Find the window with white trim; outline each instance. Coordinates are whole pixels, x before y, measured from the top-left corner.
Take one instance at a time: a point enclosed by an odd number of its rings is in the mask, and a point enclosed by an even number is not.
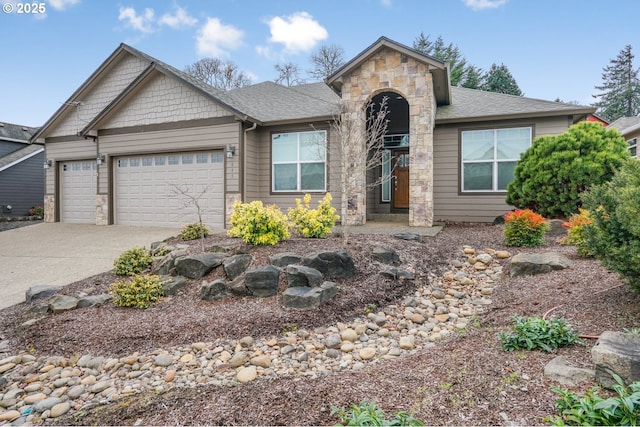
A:
[[[525,151],[531,146],[532,138],[532,127],[527,127],[461,131],[461,191],[466,192],[506,192],[507,185],[514,179],[515,166],[521,155]]]
[[[627,148],[633,158],[638,158],[637,153],[637,138],[633,138],[627,141],[628,146]]]
[[[302,192],[325,191],[326,187],[326,145],[327,131],[310,131],[306,132],[279,133],[272,135],[272,192]]]

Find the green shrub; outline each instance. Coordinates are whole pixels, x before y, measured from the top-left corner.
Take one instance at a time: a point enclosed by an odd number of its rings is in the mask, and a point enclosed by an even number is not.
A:
[[[145,247],[135,247],[122,253],[114,262],[115,269],[114,270],[115,274],[120,275],[133,275],[141,272],[149,266],[153,259],[149,252]]]
[[[193,240],[201,238],[207,237],[210,233],[206,225],[198,222],[198,223],[187,224],[182,227],[180,235],[182,239],[186,241],[189,240]]]
[[[112,284],[109,289],[110,293],[114,296],[114,304],[117,306],[143,308],[148,308],[152,303],[156,302],[164,295],[163,282],[158,275],[136,275],[129,279],[123,279]]]
[[[371,403],[363,401],[359,404],[354,404],[347,410],[342,408],[332,407],[332,415],[338,415],[342,424],[336,424],[339,426],[345,425],[346,426],[425,426],[423,422],[413,417],[405,411],[401,411],[394,414],[391,420],[386,419],[386,415],[382,409],[376,407],[376,402]]]
[[[551,388],[560,398],[554,403],[561,416],[550,417],[543,420],[557,426],[569,425],[582,426],[616,426],[637,425],[640,420],[640,382],[635,382],[627,387],[619,376],[614,374],[613,376],[617,384],[613,387],[618,396],[604,399],[598,395],[598,388],[590,388],[583,397],[568,390],[555,387]]]
[[[296,232],[304,237],[311,238],[321,238],[325,237],[332,232],[331,230],[339,217],[335,214],[336,210],[331,204],[332,197],[328,192],[320,202],[319,200],[317,209],[310,209],[311,195],[306,193],[303,200],[295,199],[296,204],[296,208],[290,208],[288,212],[288,218],[291,221]]]
[[[42,206],[33,206],[29,211],[29,215],[32,216],[44,217],[44,207]]]
[[[506,225],[504,230],[505,238],[505,243],[510,246],[522,246],[531,247],[538,246],[544,243],[544,233],[549,229],[549,225],[542,216],[528,209],[523,210],[516,210],[508,213],[504,216]]]
[[[569,221],[562,223],[567,229],[567,235],[561,240],[561,244],[576,246],[578,253],[583,256],[593,256],[593,254],[589,248],[589,246],[586,241],[586,227],[592,224],[593,220],[590,215],[588,210],[581,208],[579,210],[579,214],[572,215]]]
[[[584,205],[589,211],[594,222],[585,228],[585,245],[604,266],[622,275],[633,288],[640,291],[640,222],[637,217],[640,210],[640,160],[628,160],[610,182],[594,187],[583,195]]]
[[[231,229],[228,231],[228,235],[241,238],[248,244],[257,245],[274,245],[278,242],[289,238],[290,236],[287,218],[277,206],[264,206],[260,200],[249,203],[236,202],[233,207],[233,211],[230,218]]]
[[[522,156],[515,169],[513,181],[508,185],[506,202],[519,208],[529,208],[547,217],[567,217],[576,212],[581,205],[580,194],[592,186],[606,182],[612,178],[615,170],[621,166],[624,160],[630,157],[625,140],[616,130],[610,130],[597,123],[581,122],[571,127],[564,133],[554,136],[543,136],[536,139],[531,146]]]
[[[531,350],[540,348],[548,352],[563,346],[567,346],[575,342],[579,342],[579,336],[572,332],[572,328],[561,318],[544,319],[536,317],[525,318],[518,316],[513,317],[514,324],[512,334],[499,333],[497,337],[501,340],[503,350],[508,351],[512,351],[524,349]]]

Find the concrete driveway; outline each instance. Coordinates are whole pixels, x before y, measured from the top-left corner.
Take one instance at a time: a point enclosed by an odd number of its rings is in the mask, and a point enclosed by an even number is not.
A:
[[[0,309],[25,301],[25,291],[35,285],[66,285],[90,276],[111,270],[115,259],[124,251],[135,246],[144,246],[148,248],[152,242],[164,240],[169,237],[178,235],[180,229],[151,227],[105,226],[59,223],[43,223],[0,232]]]

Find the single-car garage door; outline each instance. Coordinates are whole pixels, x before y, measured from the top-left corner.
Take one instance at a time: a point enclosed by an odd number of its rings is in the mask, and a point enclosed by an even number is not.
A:
[[[61,204],[60,213],[62,222],[81,223],[88,223],[95,224],[97,179],[96,170],[96,160],[85,160],[83,161],[77,161],[63,162],[60,169],[60,194]]]
[[[120,157],[114,162],[115,172],[115,223],[124,225],[180,227],[185,224],[197,222],[196,209],[187,196],[196,197],[203,212],[203,222],[211,228],[224,228],[224,163],[223,151],[176,153]]]

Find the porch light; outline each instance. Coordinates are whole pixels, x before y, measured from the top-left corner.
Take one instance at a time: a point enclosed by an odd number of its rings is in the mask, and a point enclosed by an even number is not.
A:
[[[96,159],[96,163],[98,166],[104,163],[105,159],[105,155],[103,154],[99,154]]]
[[[226,148],[226,157],[228,158],[232,158],[235,153],[235,146],[229,145]]]
[[[43,167],[45,170],[50,168],[52,165],[52,160],[50,159],[45,159],[43,166]]]

